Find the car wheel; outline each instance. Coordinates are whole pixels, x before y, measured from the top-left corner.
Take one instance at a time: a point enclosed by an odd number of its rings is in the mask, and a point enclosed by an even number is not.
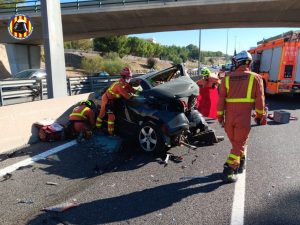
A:
[[[145,152],[151,153],[155,153],[163,151],[165,146],[163,141],[162,134],[158,127],[156,125],[149,123],[144,123],[140,128],[138,135],[138,143],[141,150]]]

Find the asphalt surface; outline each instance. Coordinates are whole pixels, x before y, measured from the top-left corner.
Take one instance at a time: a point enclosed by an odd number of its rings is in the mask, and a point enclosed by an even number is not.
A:
[[[181,146],[168,151],[176,156],[183,156],[183,161],[170,160],[167,166],[163,165],[162,158],[136,152],[133,146],[127,145],[118,153],[109,153],[102,150],[102,143],[89,142],[74,146],[33,164],[12,172],[10,176],[0,179],[0,225],[17,224],[78,224],[82,225],[103,224],[213,224],[220,225],[230,224],[232,206],[235,184],[223,184],[219,176],[222,171],[222,166],[231,147],[227,137],[223,142],[210,146],[203,146],[194,151]],[[274,224],[283,225],[293,225],[300,224],[300,177],[299,173],[300,165],[299,137],[300,130],[299,121],[291,121],[287,124],[277,124],[269,120],[267,126],[253,126],[249,140],[246,176],[245,225],[259,224],[268,225]],[[0,169],[62,143],[51,143],[31,146],[16,153],[8,156],[0,155]],[[300,103],[299,98],[272,98],[267,100],[270,110],[284,109],[300,119]],[[66,202],[80,204],[76,207],[71,208],[63,212],[44,212],[43,208]],[[216,122],[210,125],[215,129],[218,135],[226,135]],[[198,178],[190,180],[182,178],[193,176]]]

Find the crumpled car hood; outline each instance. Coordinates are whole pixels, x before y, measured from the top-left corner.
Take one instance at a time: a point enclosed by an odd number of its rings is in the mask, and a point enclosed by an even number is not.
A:
[[[153,91],[157,90],[159,92],[164,91],[162,92],[167,92],[170,94],[179,98],[186,97],[188,97],[192,95],[196,95],[196,97],[199,93],[199,88],[197,84],[187,76],[183,76],[181,77],[180,77],[160,85],[153,88]]]

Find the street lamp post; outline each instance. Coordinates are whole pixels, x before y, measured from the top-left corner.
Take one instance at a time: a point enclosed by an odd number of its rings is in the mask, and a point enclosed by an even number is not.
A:
[[[198,65],[198,77],[200,74],[200,67],[201,53],[201,29],[199,29],[199,50]]]
[[[227,29],[227,35],[226,48],[226,52],[225,61],[225,65],[227,63],[228,55],[228,35],[229,29]]]

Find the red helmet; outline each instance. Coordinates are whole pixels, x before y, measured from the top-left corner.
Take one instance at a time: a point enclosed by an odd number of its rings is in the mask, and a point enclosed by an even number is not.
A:
[[[132,73],[128,67],[124,67],[126,68],[123,68],[120,74],[122,77],[127,78],[131,78],[132,77]]]

